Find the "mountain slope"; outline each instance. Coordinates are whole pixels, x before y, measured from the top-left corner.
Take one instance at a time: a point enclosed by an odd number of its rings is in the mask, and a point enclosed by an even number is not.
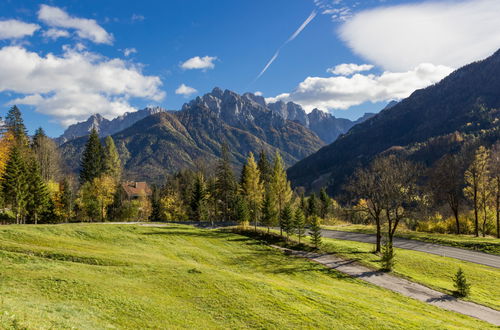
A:
[[[377,115],[354,127],[347,133],[309,157],[299,162],[289,169],[288,173],[294,185],[315,189],[326,184],[331,192],[337,192],[348,176],[352,174],[356,167],[368,164],[376,155],[389,150],[400,150],[411,158],[430,164],[451,148],[454,144],[463,143],[463,137],[483,139],[487,144],[499,139],[500,110],[500,50],[486,60],[468,65],[456,71],[437,84],[415,92],[408,98],[393,106],[385,109]],[[443,145],[437,150],[430,150],[429,146],[439,140]],[[428,150],[420,155],[414,152],[424,149]],[[461,138],[453,140],[457,133]]]

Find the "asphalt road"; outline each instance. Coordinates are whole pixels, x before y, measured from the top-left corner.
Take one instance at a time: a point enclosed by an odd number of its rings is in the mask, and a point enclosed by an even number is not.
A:
[[[496,268],[500,268],[500,256],[485,253],[481,252],[446,246],[440,245],[414,240],[399,238],[395,237],[393,242],[394,246],[398,248],[424,252],[433,254],[457,259],[470,262],[488,266]],[[339,231],[323,229],[322,232],[323,237],[345,240],[362,242],[375,244],[376,238],[374,234],[367,234]]]

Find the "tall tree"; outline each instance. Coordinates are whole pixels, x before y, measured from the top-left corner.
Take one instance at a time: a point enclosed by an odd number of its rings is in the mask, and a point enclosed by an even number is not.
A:
[[[14,138],[11,132],[5,132],[1,134],[0,135],[0,181],[4,173],[7,162],[8,161],[11,148],[14,143]]]
[[[331,199],[327,192],[325,188],[321,188],[319,196],[320,202],[319,214],[322,219],[326,219],[330,213]]]
[[[162,220],[161,203],[161,197],[160,190],[157,185],[153,185],[152,189],[151,200],[151,213],[149,219],[151,221],[160,221]]]
[[[438,161],[430,173],[429,184],[432,195],[436,204],[444,201],[449,207],[454,215],[456,226],[456,233],[460,235],[460,226],[459,215],[463,200],[465,162],[462,154],[457,154],[453,155],[446,155]]]
[[[280,227],[286,234],[286,235],[288,241],[289,237],[295,233],[294,212],[290,203],[287,203],[283,209],[282,212],[280,219],[281,219],[280,223]]]
[[[81,164],[80,177],[80,182],[82,185],[87,182],[92,182],[96,178],[100,176],[103,172],[103,153],[102,148],[97,131],[93,128],[86,143],[82,158]]]
[[[275,199],[276,203],[276,213],[281,217],[283,213],[282,212],[284,208],[290,201],[292,197],[292,192],[290,184],[288,180],[282,159],[278,152],[275,154],[275,159],[273,168],[273,172],[270,185],[270,189],[271,193]],[[282,228],[279,233],[282,235]]]
[[[216,172],[217,183],[216,181],[217,195],[220,199],[220,209],[222,216],[224,222],[229,222],[232,220],[234,212],[237,193],[237,182],[236,182],[231,164],[231,157],[227,145],[223,143],[221,157],[218,163]]]
[[[23,158],[22,146],[16,144],[11,149],[2,182],[2,189],[6,202],[12,206],[16,216],[16,223],[19,224],[23,222],[22,220],[24,215],[29,196],[29,188],[27,166],[25,161]]]
[[[111,136],[107,136],[105,140],[104,148],[103,163],[103,173],[113,178],[116,182],[120,181],[122,173],[122,166],[119,154],[116,147],[113,139]]]
[[[489,151],[484,146],[480,146],[476,151],[472,162],[465,173],[465,180],[466,186],[464,189],[464,195],[471,201],[474,211],[475,229],[475,236],[479,237],[479,212],[484,210],[484,219],[486,219],[486,205],[487,201],[489,184],[488,165]]]
[[[319,207],[318,206],[318,200],[315,193],[312,193],[308,200],[308,216],[311,217],[318,216],[319,212],[318,211]]]
[[[294,219],[294,226],[296,234],[298,238],[299,244],[300,244],[302,239],[305,235],[305,216],[301,208],[297,208],[295,212]]]
[[[12,133],[16,142],[17,143],[24,146],[28,146],[29,140],[27,133],[27,130],[24,123],[21,112],[18,107],[15,105],[10,108],[7,115],[5,120],[6,124],[7,130]]]
[[[263,150],[262,149],[259,155],[258,167],[263,184],[266,185],[270,183],[273,174],[273,170],[270,162],[265,151]]]
[[[261,223],[268,228],[268,232],[270,231],[270,227],[276,225],[277,221],[277,216],[275,204],[275,201],[273,197],[269,191],[265,191],[264,196],[262,203],[261,210]]]
[[[65,221],[68,222],[72,215],[73,205],[74,196],[73,195],[73,191],[69,181],[66,177],[60,182],[59,187],[59,196],[60,194],[59,200],[61,204],[62,216],[63,216]]]
[[[53,180],[51,181],[56,181],[59,179],[61,172],[61,158],[58,147],[53,140],[47,136],[42,128],[38,128],[35,133],[33,137],[32,145],[32,149],[36,160],[37,160],[39,169],[40,169],[41,177],[46,181]]]
[[[205,204],[207,196],[207,192],[206,185],[204,177],[202,173],[198,173],[193,184],[190,202],[190,211],[191,219],[195,221],[201,222],[204,218],[204,212]]]
[[[493,146],[491,153],[490,160],[490,175],[492,179],[492,185],[494,205],[496,220],[496,224],[497,238],[500,238],[500,141]]]
[[[317,216],[313,216],[311,220],[311,225],[309,231],[311,242],[316,249],[317,249],[321,246],[322,242],[321,225],[320,218]]]
[[[253,153],[250,153],[245,164],[241,183],[242,193],[247,203],[250,215],[250,219],[254,224],[256,230],[257,226],[257,222],[259,218],[260,214],[260,206],[262,203],[264,192],[264,186],[261,180],[260,172],[254,158]]]
[[[38,163],[36,159],[32,159],[29,164],[28,169],[29,174],[27,178],[29,195],[27,199],[27,210],[35,224],[37,224],[39,219],[40,215],[48,206],[50,199],[49,193],[46,185],[42,177],[40,169]]]
[[[241,196],[240,195],[238,199],[237,197],[236,208],[236,221],[242,225],[244,227],[246,227],[251,219],[249,207],[246,199]]]

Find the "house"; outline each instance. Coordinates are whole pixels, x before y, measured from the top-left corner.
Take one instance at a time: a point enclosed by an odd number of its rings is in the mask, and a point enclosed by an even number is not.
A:
[[[124,199],[133,200],[139,199],[142,197],[149,197],[152,195],[152,191],[146,182],[141,182],[127,181],[122,183],[122,189],[124,193]]]

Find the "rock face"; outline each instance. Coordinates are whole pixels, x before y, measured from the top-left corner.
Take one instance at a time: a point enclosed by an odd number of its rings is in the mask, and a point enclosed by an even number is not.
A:
[[[61,144],[82,136],[87,136],[94,127],[98,131],[100,136],[103,137],[111,135],[131,126],[138,121],[148,116],[161,112],[165,112],[166,110],[159,107],[149,107],[144,109],[133,112],[127,113],[111,120],[106,119],[99,114],[95,114],[89,117],[86,121],[75,124],[69,126],[61,136],[55,139],[56,143]]]
[[[397,152],[412,160],[424,163],[429,166],[445,154],[459,150],[464,145],[491,145],[500,139],[500,50],[492,56],[482,61],[473,63],[454,72],[437,84],[415,92],[408,98],[383,110],[378,114],[355,126],[347,133],[341,136],[334,142],[308,157],[300,161],[288,170],[289,177],[295,186],[303,186],[307,189],[314,190],[327,185],[331,193],[339,192],[342,185],[358,166],[367,166],[377,155],[389,152]]]

